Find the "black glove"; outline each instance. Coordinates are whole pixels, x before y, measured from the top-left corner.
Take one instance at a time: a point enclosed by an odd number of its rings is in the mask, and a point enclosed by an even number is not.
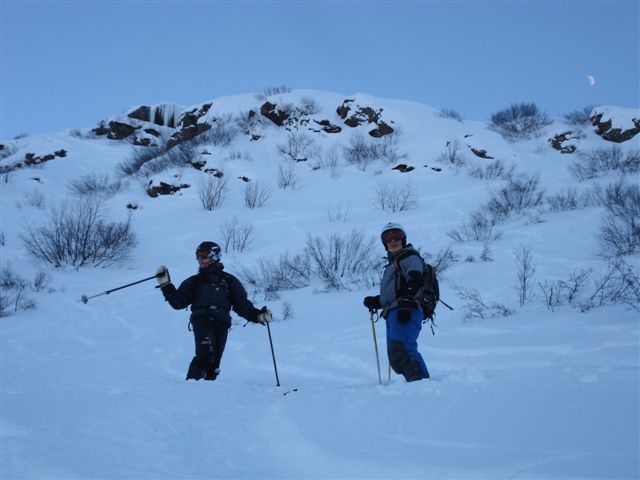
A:
[[[363,302],[364,306],[368,308],[370,310],[374,310],[379,309],[381,308],[379,295],[377,296],[367,296],[365,297]]]
[[[397,314],[399,323],[407,323],[411,318],[411,310],[416,308],[418,306],[414,300],[405,298],[399,298],[398,301],[398,312]]]

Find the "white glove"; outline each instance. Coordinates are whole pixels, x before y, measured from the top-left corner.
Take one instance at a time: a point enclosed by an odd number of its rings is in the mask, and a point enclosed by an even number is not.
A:
[[[265,306],[263,306],[258,316],[258,323],[265,325],[270,322],[272,321],[272,312]]]
[[[162,265],[157,268],[156,272],[156,276],[159,286],[162,287],[169,284],[171,282],[170,277],[170,275],[168,269],[163,265]]]

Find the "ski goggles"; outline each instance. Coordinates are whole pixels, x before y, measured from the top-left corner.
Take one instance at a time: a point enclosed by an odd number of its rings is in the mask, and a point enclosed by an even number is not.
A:
[[[203,251],[196,251],[196,258],[199,259],[210,259],[211,257],[211,252]]]
[[[402,241],[403,235],[401,231],[397,230],[391,230],[387,232],[386,232],[382,235],[382,239],[384,243],[388,243]]]

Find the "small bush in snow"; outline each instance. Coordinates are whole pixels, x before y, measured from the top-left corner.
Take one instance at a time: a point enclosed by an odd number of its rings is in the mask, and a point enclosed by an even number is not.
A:
[[[310,97],[302,97],[299,109],[302,115],[313,115],[320,112],[320,107],[314,98]]]
[[[579,160],[572,163],[569,167],[570,171],[580,180],[585,180],[594,178],[614,171],[618,171],[624,174],[637,174],[640,170],[640,150],[634,150],[630,151],[625,154],[620,147],[615,145],[609,148],[603,148],[583,153],[579,155]]]
[[[288,252],[281,255],[275,260],[265,259],[259,261],[258,267],[254,269],[242,268],[239,269],[239,275],[245,284],[254,292],[262,292],[266,301],[276,299],[279,291],[284,290],[303,288],[309,285],[311,274],[311,266],[309,257],[306,253],[298,254],[291,256]]]
[[[295,314],[294,312],[294,308],[292,304],[288,302],[283,302],[282,307],[282,319],[285,320],[292,318],[294,318]]]
[[[563,117],[568,124],[576,126],[583,126],[591,124],[590,117],[592,111],[595,106],[593,105],[589,105],[583,108],[573,111],[567,114],[563,115]]]
[[[461,123],[464,121],[464,118],[456,111],[452,109],[444,108],[446,109],[442,109],[438,112],[438,116],[441,118],[453,119]]]
[[[355,165],[358,170],[364,171],[370,162],[376,159],[375,156],[376,155],[372,148],[370,143],[365,139],[363,135],[358,132],[351,137],[349,141],[349,146],[343,147],[343,154],[344,158],[347,163]]]
[[[495,131],[501,135],[506,139],[512,141],[535,138],[540,135],[545,127],[553,123],[551,119],[537,107],[535,103],[520,103],[513,104],[506,108],[491,115],[489,128]]]
[[[229,146],[237,136],[239,132],[238,128],[234,122],[231,114],[228,114],[215,119],[210,129],[193,138],[197,138],[200,144],[205,143],[224,148]]]
[[[233,251],[242,252],[246,250],[253,239],[253,225],[249,224],[241,224],[235,216],[232,220],[223,223],[221,230],[222,247],[225,252]]]
[[[485,210],[479,210],[471,213],[469,221],[465,223],[458,229],[452,230],[446,233],[451,239],[457,242],[476,241],[492,241],[500,238],[501,234],[496,230],[497,220]]]
[[[244,192],[244,202],[246,207],[251,209],[263,207],[271,195],[271,189],[267,186],[258,182],[250,182],[246,184]]]
[[[539,176],[529,176],[525,174],[510,178],[503,187],[491,192],[489,200],[485,208],[488,210],[494,219],[501,221],[513,214],[519,214],[528,209],[541,205],[543,201],[544,192],[539,188]]]
[[[10,264],[0,269],[0,317],[8,316],[12,312],[34,308],[36,306],[35,302],[26,296],[29,285],[28,281],[13,270]]]
[[[287,144],[278,145],[278,152],[285,158],[297,162],[310,160],[319,156],[319,148],[311,136],[304,132],[290,132],[287,137]]]
[[[460,255],[454,253],[450,246],[439,250],[437,254],[433,256],[427,253],[422,254],[422,256],[431,266],[435,268],[438,274],[444,273],[445,271],[460,260]]]
[[[448,141],[446,145],[446,150],[437,157],[436,161],[440,163],[452,165],[456,167],[461,167],[465,165],[466,161],[464,155],[460,150],[461,145],[459,140],[455,139],[454,140]]]
[[[278,168],[278,179],[277,184],[280,189],[289,189],[294,190],[297,188],[298,176],[295,169],[295,162],[286,162],[280,164]]]
[[[263,88],[260,92],[255,95],[255,98],[260,101],[264,101],[270,96],[283,93],[287,93],[291,92],[291,88],[285,85],[274,87],[267,87]]]
[[[468,290],[458,286],[454,287],[459,297],[465,302],[463,308],[465,321],[469,320],[489,318],[503,317],[512,315],[513,311],[505,305],[495,302],[489,302],[485,301],[477,290]]]
[[[537,283],[543,295],[546,307],[551,311],[553,311],[560,306],[564,304],[575,304],[580,300],[582,293],[586,290],[589,279],[592,273],[592,270],[576,269],[570,276],[568,280],[551,282],[546,280]]]
[[[375,193],[374,204],[383,211],[388,211],[394,213],[408,210],[417,207],[417,200],[410,182],[403,185],[395,184],[390,184],[387,182],[381,182],[376,185]]]
[[[530,299],[532,295],[533,283],[533,276],[535,273],[530,247],[525,246],[521,246],[515,251],[516,275],[516,287],[518,294],[519,303],[522,308]]]
[[[327,213],[329,222],[334,223],[347,223],[350,219],[351,216],[349,210],[349,205],[339,204],[337,205],[329,205],[327,208]]]
[[[51,208],[48,223],[41,226],[28,225],[22,239],[27,252],[37,259],[47,262],[56,267],[68,265],[78,268],[86,266],[107,266],[125,261],[138,241],[128,218],[127,222],[106,222],[101,217],[99,200],[95,196],[73,202],[66,202],[57,207]]]
[[[600,202],[607,209],[600,231],[600,240],[605,256],[617,256],[632,255],[640,250],[640,186],[634,183],[628,184],[623,179],[607,187],[604,192],[600,194]]]
[[[514,175],[515,166],[513,165],[507,168],[503,161],[498,159],[488,163],[482,163],[476,162],[468,169],[467,173],[472,177],[482,180],[492,180],[500,178],[506,180]]]
[[[32,190],[25,195],[25,199],[28,205],[38,209],[44,209],[46,204],[45,195],[38,190]]]
[[[117,166],[117,170],[121,176],[133,176],[137,174],[144,165],[154,159],[158,158],[166,152],[164,145],[159,146],[151,146],[145,147],[137,146],[133,147],[131,155]]]
[[[638,267],[630,265],[620,258],[610,260],[605,272],[597,278],[593,285],[594,289],[588,300],[584,302],[580,305],[581,309],[585,311],[595,307],[620,303],[628,305],[637,310],[640,310],[640,277],[638,274]]]
[[[237,128],[245,135],[253,135],[256,130],[261,126],[261,122],[262,116],[254,110],[239,113],[235,120]]]
[[[380,279],[371,273],[376,269],[378,262],[374,249],[376,243],[373,238],[367,240],[361,232],[354,231],[349,235],[342,236],[334,234],[325,239],[317,236],[308,236],[306,244],[306,251],[311,260],[313,272],[321,279],[328,290],[349,290],[353,285],[364,286],[370,286]]]
[[[568,187],[567,188],[546,197],[547,206],[550,211],[557,212],[575,210],[581,209],[588,206],[590,202],[588,196],[579,194],[576,188]]]
[[[228,179],[226,176],[218,177],[211,175],[206,175],[206,177],[198,181],[198,192],[201,203],[203,207],[206,211],[211,211],[221,206],[225,199],[228,193]]]
[[[73,180],[69,183],[69,188],[72,193],[79,196],[97,195],[103,198],[108,198],[112,197],[120,191],[122,187],[122,182],[118,180],[114,182],[110,182],[108,175],[89,174]]]

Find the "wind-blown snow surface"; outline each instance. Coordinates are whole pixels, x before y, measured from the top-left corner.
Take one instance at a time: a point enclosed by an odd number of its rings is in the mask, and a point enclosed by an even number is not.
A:
[[[70,195],[67,182],[93,172],[115,176],[115,166],[132,152],[129,144],[101,139],[81,139],[62,133],[14,140],[19,159],[27,152],[46,154],[64,147],[69,153],[38,168],[14,171],[2,186],[2,262],[30,279],[41,269],[50,273],[52,293],[29,293],[38,303],[38,310],[20,311],[1,319],[1,478],[543,478],[639,478],[640,343],[638,313],[621,304],[582,312],[566,305],[550,313],[539,294],[522,308],[516,300],[514,251],[522,244],[531,248],[538,281],[565,279],[577,268],[605,269],[597,238],[602,210],[599,206],[561,213],[542,210],[513,217],[500,227],[503,236],[491,245],[493,261],[478,260],[483,245],[475,242],[453,245],[445,233],[460,226],[503,180],[482,181],[435,160],[448,140],[459,139],[468,163],[481,162],[466,147],[467,143],[515,166],[518,172],[538,173],[548,194],[572,185],[581,191],[616,180],[616,174],[577,184],[566,167],[575,157],[551,150],[546,139],[569,128],[557,121],[541,139],[510,144],[481,124],[439,118],[433,110],[420,105],[357,95],[358,104],[384,108],[383,119],[392,119],[401,130],[399,150],[416,169],[405,174],[390,170],[393,165],[376,162],[363,171],[341,163],[337,176],[296,163],[300,186],[294,191],[275,188],[280,146],[288,133],[264,123],[264,138],[255,143],[239,136],[228,149],[208,148],[207,167],[221,168],[230,179],[231,194],[221,209],[205,213],[199,203],[196,184],[203,173],[191,168],[165,172],[153,178],[192,184],[180,194],[149,199],[137,181],[104,203],[107,218],[124,220],[127,202],[138,203],[132,221],[140,241],[129,263],[108,269],[54,270],[27,257],[19,238],[25,222],[42,223],[48,211],[33,206],[34,191],[42,192],[47,207]],[[302,250],[307,236],[360,231],[376,238],[383,223],[393,220],[405,226],[411,242],[432,254],[449,245],[463,259],[442,274],[441,297],[456,308],[452,313],[440,305],[435,336],[425,327],[418,342],[433,379],[409,384],[393,373],[387,385],[384,320],[376,324],[384,385],[379,386],[371,325],[361,299],[376,287],[325,293],[319,279],[303,289],[280,292],[280,299],[267,301],[259,294],[251,295],[258,306],[269,304],[276,317],[271,329],[281,386],[277,388],[266,327],[234,321],[217,382],[184,382],[184,376],[193,352],[192,334],[187,330],[188,312],[171,310],[151,281],[81,303],[80,296],[94,294],[152,275],[159,264],[168,265],[175,283],[195,272],[194,247],[203,240],[220,241],[220,226],[234,217],[254,226],[255,237],[248,252],[223,254],[226,269],[233,274],[264,259]],[[411,180],[420,207],[391,215],[374,207],[375,189],[380,182],[403,183]],[[502,302],[515,311],[510,317],[466,321],[454,285],[478,290],[488,302]],[[241,174],[274,187],[264,208],[252,210],[243,207]],[[313,96],[322,108],[317,117],[340,123],[334,110],[346,97],[319,92],[293,92],[286,99]],[[216,99],[211,110],[236,114],[257,105],[251,96]],[[346,145],[354,131],[345,126],[342,134],[314,136],[323,150]],[[578,149],[609,147],[587,128]],[[347,222],[330,222],[328,210],[348,210]],[[285,302],[293,306],[294,318],[282,319]],[[639,148],[636,139],[620,148]]]

